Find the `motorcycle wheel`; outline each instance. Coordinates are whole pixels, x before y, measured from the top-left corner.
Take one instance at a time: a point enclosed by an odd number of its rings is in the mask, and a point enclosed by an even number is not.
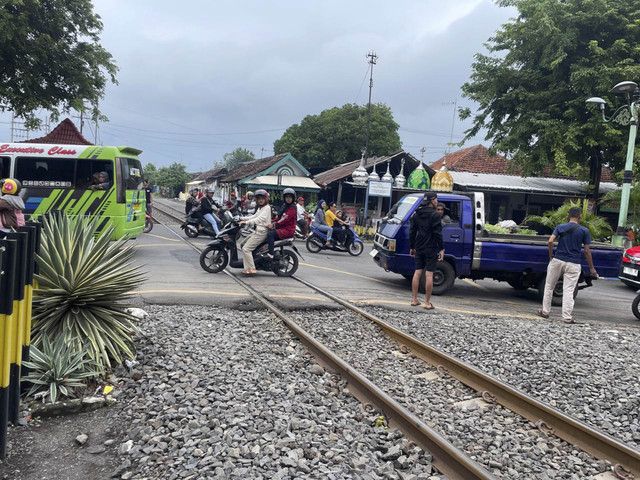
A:
[[[318,242],[322,243],[322,240],[314,235],[311,235],[306,241],[306,247],[309,252],[313,253],[317,253],[321,251],[322,247]]]
[[[363,252],[364,248],[364,247],[363,243],[358,242],[354,242],[350,244],[348,249],[348,253],[353,256],[358,256]]]
[[[226,250],[215,247],[209,247],[202,251],[200,258],[200,266],[206,271],[210,273],[217,273],[223,270],[228,265],[229,257]]]
[[[145,221],[145,225],[143,231],[145,233],[149,233],[153,228],[153,222],[151,218],[146,218]]]
[[[297,255],[293,251],[288,249],[284,249],[281,253],[279,262],[277,267],[273,270],[276,275],[282,277],[288,277],[293,275],[297,270],[299,265],[299,261]]]
[[[640,295],[637,295],[634,300],[632,304],[632,311],[635,317],[639,320],[640,320],[640,313],[639,309],[640,299]]]
[[[197,238],[199,235],[197,228],[197,227],[194,226],[189,224],[187,224],[184,230],[187,237],[192,238]]]

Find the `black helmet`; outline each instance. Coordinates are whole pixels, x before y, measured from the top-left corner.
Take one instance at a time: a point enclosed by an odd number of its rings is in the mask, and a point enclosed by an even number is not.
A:
[[[293,199],[295,200],[296,193],[294,189],[290,188],[285,188],[283,191],[283,198],[287,195],[292,195]]]

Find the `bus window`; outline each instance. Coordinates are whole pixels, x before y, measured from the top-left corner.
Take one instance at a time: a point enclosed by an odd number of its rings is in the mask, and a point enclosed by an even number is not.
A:
[[[79,189],[88,189],[95,184],[95,175],[101,172],[106,172],[110,186],[112,186],[114,177],[113,172],[113,160],[88,160],[78,159],[77,164],[75,187]]]
[[[126,190],[143,190],[144,188],[142,167],[140,161],[136,159],[126,158],[121,158],[122,176],[120,183],[124,188]]]
[[[58,188],[63,187],[70,187],[74,186],[75,159],[44,158],[30,157],[16,157],[15,176],[25,187],[34,186]]]
[[[9,169],[10,165],[10,158],[8,157],[0,157],[0,178],[8,178],[10,175]]]

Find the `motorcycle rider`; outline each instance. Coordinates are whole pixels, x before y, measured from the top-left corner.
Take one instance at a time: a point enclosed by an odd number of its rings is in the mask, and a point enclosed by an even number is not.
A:
[[[217,208],[213,199],[214,189],[210,188],[206,188],[205,195],[200,201],[200,207],[203,218],[211,224],[216,236],[219,232],[218,224],[216,223],[220,220],[214,215],[214,208]]]
[[[268,202],[268,194],[264,189],[260,189],[255,192],[255,196],[257,207],[256,213],[247,217],[243,217],[239,223],[242,225],[255,226],[255,232],[250,235],[244,242],[241,249],[242,253],[244,270],[241,272],[246,275],[254,275],[257,273],[253,257],[253,250],[261,244],[265,239],[271,223],[271,208]]]
[[[250,215],[254,214],[256,210],[256,204],[254,196],[254,194],[252,191],[248,191],[246,195],[246,197],[243,203],[242,210],[243,214]]]
[[[336,222],[334,222],[334,229],[340,228],[345,236],[345,245],[349,245],[353,243],[354,237],[350,227],[350,223],[347,218],[344,218],[344,212],[341,210],[336,210]],[[337,227],[335,223],[344,222]]]
[[[333,228],[329,226],[326,222],[324,209],[326,206],[326,200],[319,200],[316,210],[314,214],[313,224],[315,228],[321,232],[325,233],[327,237],[326,242],[326,246],[331,247],[331,239],[333,232]]]
[[[309,211],[308,213],[304,207],[305,201],[303,196],[298,198],[296,207],[297,213],[296,223],[300,229],[302,234],[306,237],[308,236],[308,224],[307,220],[310,216]]]
[[[297,212],[295,203],[295,191],[291,188],[286,188],[283,192],[284,203],[280,208],[277,215],[277,220],[269,225],[269,231],[267,235],[267,239],[269,248],[268,254],[269,258],[273,259],[275,252],[274,248],[276,238],[281,239],[293,237],[295,233]]]
[[[199,205],[198,196],[198,190],[195,186],[190,189],[190,194],[188,198],[186,199],[185,208],[185,214],[188,215]]]

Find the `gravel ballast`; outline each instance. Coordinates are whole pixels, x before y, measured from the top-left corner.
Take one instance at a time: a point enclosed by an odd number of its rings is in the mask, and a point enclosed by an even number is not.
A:
[[[370,308],[371,312],[429,345],[440,349],[502,380],[636,448],[640,446],[640,327],[591,323],[567,325],[557,320],[511,318],[480,316],[464,316],[438,311],[410,315],[378,308]]]
[[[299,312],[295,314],[295,320],[322,342],[341,356],[404,405],[497,476],[503,478],[557,478],[576,479],[589,478],[610,469],[610,465],[555,437],[548,438],[525,419],[498,405],[488,405],[472,400],[480,397],[477,393],[447,375],[438,377],[430,365],[415,357],[401,353],[397,344],[384,335],[376,325],[350,312]],[[395,312],[399,319],[414,317],[404,312]],[[480,339],[484,334],[476,332]]]
[[[432,457],[404,438],[399,431],[375,425],[378,413],[364,411],[360,403],[352,397],[320,367],[282,323],[267,313],[232,310],[212,307],[185,307],[149,306],[150,317],[141,324],[141,334],[136,339],[138,364],[126,373],[122,370],[116,373],[124,381],[118,403],[125,403],[124,413],[131,427],[118,447],[122,465],[115,474],[124,478],[194,479],[198,478],[287,479],[291,478],[436,480],[442,477],[431,466]]]

